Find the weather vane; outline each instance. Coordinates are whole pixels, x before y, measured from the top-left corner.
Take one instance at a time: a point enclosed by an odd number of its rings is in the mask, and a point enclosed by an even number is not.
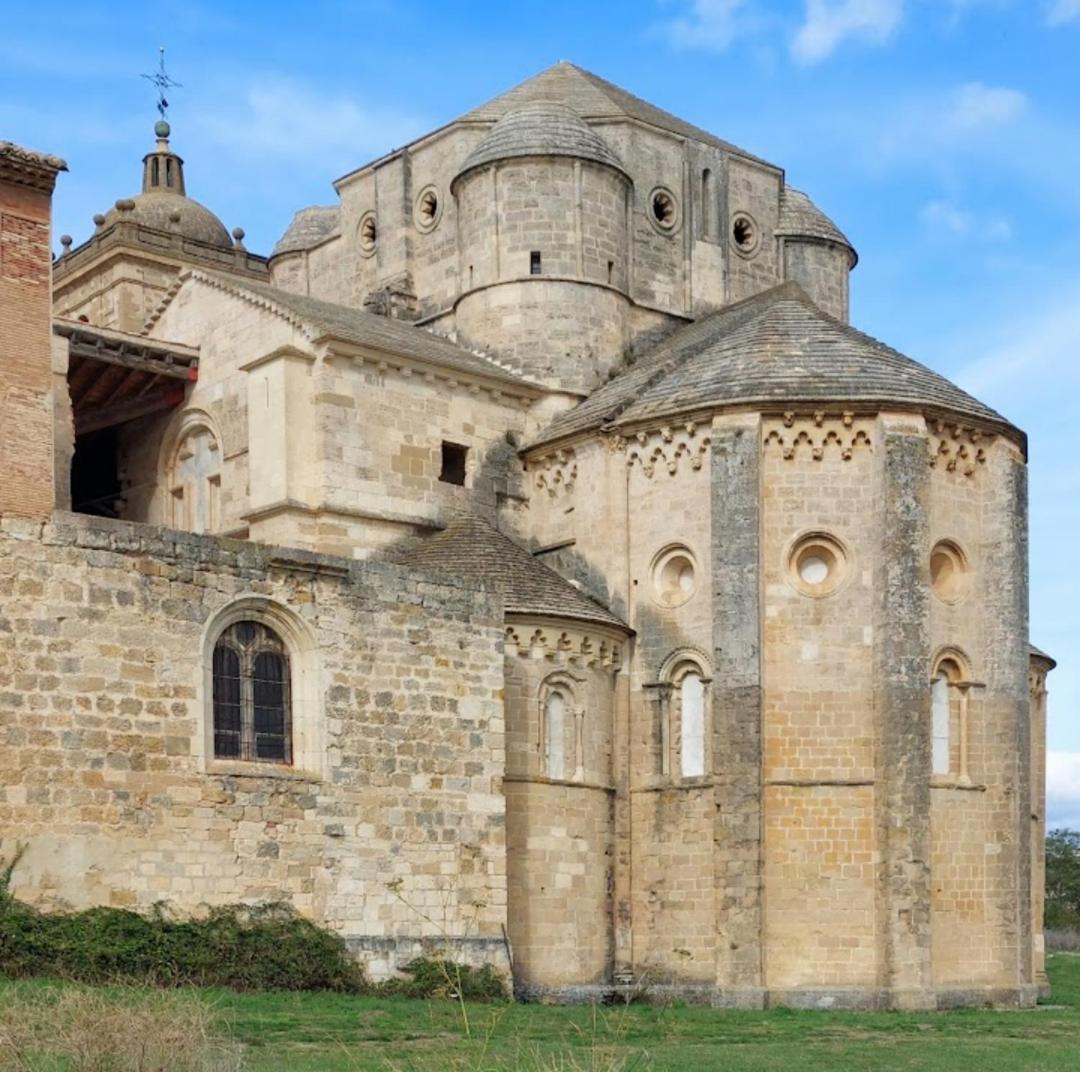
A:
[[[173,87],[182,88],[182,84],[175,81],[167,74],[165,67],[165,49],[162,45],[159,49],[159,70],[152,74],[144,74],[140,76],[150,81],[157,88],[157,109],[162,121],[166,121],[166,113],[169,103],[165,96],[165,91]]]

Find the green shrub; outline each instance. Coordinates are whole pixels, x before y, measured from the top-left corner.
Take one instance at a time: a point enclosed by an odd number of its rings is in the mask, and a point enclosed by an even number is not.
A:
[[[484,1002],[506,1000],[507,995],[503,980],[491,966],[486,964],[477,968],[443,959],[421,957],[415,959],[401,969],[406,977],[388,979],[377,986],[376,991],[383,996],[399,996],[411,998],[437,998]]]
[[[148,915],[121,909],[101,907],[75,912],[42,912],[10,896],[11,865],[0,860],[0,974],[16,979],[49,974],[90,983],[126,982],[164,986],[221,986],[239,990],[316,990],[358,993],[367,991],[366,977],[341,938],[296,915],[288,905],[218,907],[199,919],[173,919],[161,908]]]

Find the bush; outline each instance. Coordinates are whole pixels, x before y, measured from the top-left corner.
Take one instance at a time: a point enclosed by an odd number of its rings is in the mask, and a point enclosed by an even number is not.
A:
[[[76,912],[42,912],[13,898],[10,893],[10,876],[18,857],[8,866],[0,859],[0,974],[16,979],[49,974],[89,983],[127,982],[163,986],[221,986],[241,990],[317,990],[359,993],[367,990],[366,977],[341,938],[296,915],[288,905],[275,904],[256,907],[234,906],[216,908],[200,919],[172,919],[161,907],[146,917],[130,910],[102,907]]]
[[[376,992],[382,996],[398,996],[412,998],[444,998],[484,1002],[505,1000],[507,996],[504,982],[489,964],[476,968],[448,960],[421,957],[415,959],[401,969],[406,977],[389,979],[378,985]]]

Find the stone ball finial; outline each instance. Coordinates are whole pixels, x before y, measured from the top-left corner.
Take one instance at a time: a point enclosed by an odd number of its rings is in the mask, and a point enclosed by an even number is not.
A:
[[[241,227],[234,227],[231,233],[235,241],[240,242],[245,238],[245,230]]]
[[[60,236],[60,242],[63,249],[63,255],[69,254],[73,241],[72,236],[68,234],[64,234]]]
[[[98,213],[93,216],[93,223],[99,228],[105,224],[106,218],[104,214]]]
[[[158,139],[165,139],[169,138],[171,131],[170,125],[167,121],[160,119],[155,124],[154,130],[155,134]]]
[[[122,198],[116,200],[115,205],[116,209],[121,212],[131,212],[135,207],[135,203],[133,199],[129,198]]]
[[[174,210],[169,213],[168,218],[169,222],[173,224],[179,224],[183,217],[179,211]]]

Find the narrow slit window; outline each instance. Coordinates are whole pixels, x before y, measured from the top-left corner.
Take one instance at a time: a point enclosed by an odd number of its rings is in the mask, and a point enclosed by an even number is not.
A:
[[[466,480],[466,463],[468,448],[459,444],[443,441],[441,451],[441,469],[439,478],[441,482],[464,487]]]
[[[541,252],[539,251],[531,251],[530,256],[530,275],[540,275],[542,271]]]
[[[256,622],[242,620],[225,631],[216,644],[213,657],[213,748],[215,758],[283,764],[292,763],[289,659],[283,643],[272,630]]]
[[[546,738],[546,766],[548,777],[560,779],[565,778],[565,742],[566,728],[565,724],[566,700],[560,691],[552,691],[547,698],[545,706]]]

